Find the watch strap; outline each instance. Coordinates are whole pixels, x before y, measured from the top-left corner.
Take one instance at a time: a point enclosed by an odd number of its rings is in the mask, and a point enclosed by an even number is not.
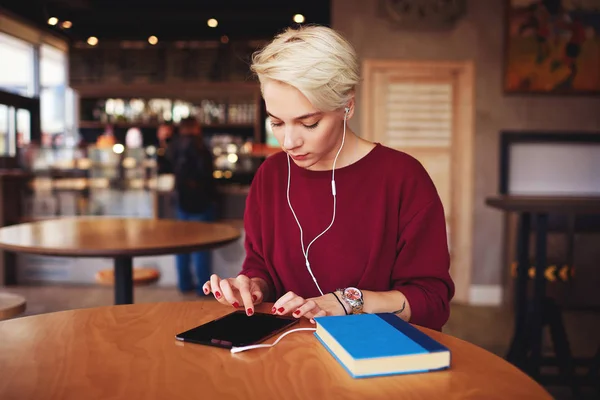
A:
[[[335,292],[331,292],[336,299],[337,300],[344,311],[345,315],[348,315],[348,311],[347,311],[345,306],[344,304],[339,298]]]

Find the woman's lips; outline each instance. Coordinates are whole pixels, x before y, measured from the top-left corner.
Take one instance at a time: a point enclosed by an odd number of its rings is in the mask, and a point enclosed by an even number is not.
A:
[[[296,155],[294,155],[290,154],[290,155],[293,159],[297,161],[301,161],[307,158],[308,154]]]

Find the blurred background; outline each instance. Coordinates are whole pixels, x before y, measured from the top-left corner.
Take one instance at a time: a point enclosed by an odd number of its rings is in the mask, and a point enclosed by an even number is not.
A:
[[[217,219],[241,227],[246,195],[255,172],[266,157],[280,150],[270,130],[259,87],[248,68],[251,54],[284,28],[316,23],[330,26],[344,34],[356,48],[361,62],[362,81],[357,93],[357,111],[349,126],[364,137],[407,152],[420,160],[434,179],[446,210],[453,276],[458,286],[453,313],[445,331],[504,356],[512,336],[518,215],[491,208],[485,199],[499,195],[562,197],[598,197],[600,191],[600,0],[353,0],[255,1],[47,0],[0,0],[0,226],[61,216],[98,215],[171,219],[175,212],[172,174],[163,159],[171,128],[175,133],[180,120],[192,116],[201,122],[205,141],[213,153],[220,200]],[[573,352],[584,357],[595,354],[600,336],[598,317],[600,211],[570,212],[549,215],[547,293],[560,306]],[[1,252],[0,283],[27,296],[29,314],[110,303],[111,290],[96,285],[96,272],[111,267],[112,260],[55,258]],[[175,290],[174,256],[138,257],[135,263],[161,271],[157,283],[140,289],[139,301],[159,301],[186,298]],[[243,236],[238,242],[213,251],[213,270],[225,277],[238,273],[244,256]],[[552,351],[552,339],[546,335],[543,349]],[[558,386],[556,396],[572,396]]]

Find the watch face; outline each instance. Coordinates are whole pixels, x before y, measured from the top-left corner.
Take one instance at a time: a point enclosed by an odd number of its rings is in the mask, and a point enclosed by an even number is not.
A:
[[[355,288],[347,288],[345,291],[345,296],[350,300],[360,300],[362,296],[360,290],[359,290]]]

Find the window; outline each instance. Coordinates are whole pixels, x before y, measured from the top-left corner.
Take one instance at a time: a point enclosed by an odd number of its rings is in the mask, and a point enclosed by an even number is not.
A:
[[[7,156],[11,157],[15,155],[15,121],[16,123],[15,114],[15,108],[0,104],[0,157]]]
[[[40,94],[41,128],[43,133],[51,134],[65,133],[66,123],[67,55],[59,49],[46,45],[41,45],[40,50]]]
[[[9,92],[24,96],[31,97],[35,96],[34,85],[34,47],[29,43],[0,32],[0,89]]]
[[[9,122],[9,109],[6,105],[0,104],[0,156],[7,156],[9,147],[8,145],[9,129],[8,120]]]
[[[19,109],[16,111],[17,125],[17,134],[16,143],[17,147],[22,147],[30,143],[31,139],[31,115],[29,111],[25,109]]]

